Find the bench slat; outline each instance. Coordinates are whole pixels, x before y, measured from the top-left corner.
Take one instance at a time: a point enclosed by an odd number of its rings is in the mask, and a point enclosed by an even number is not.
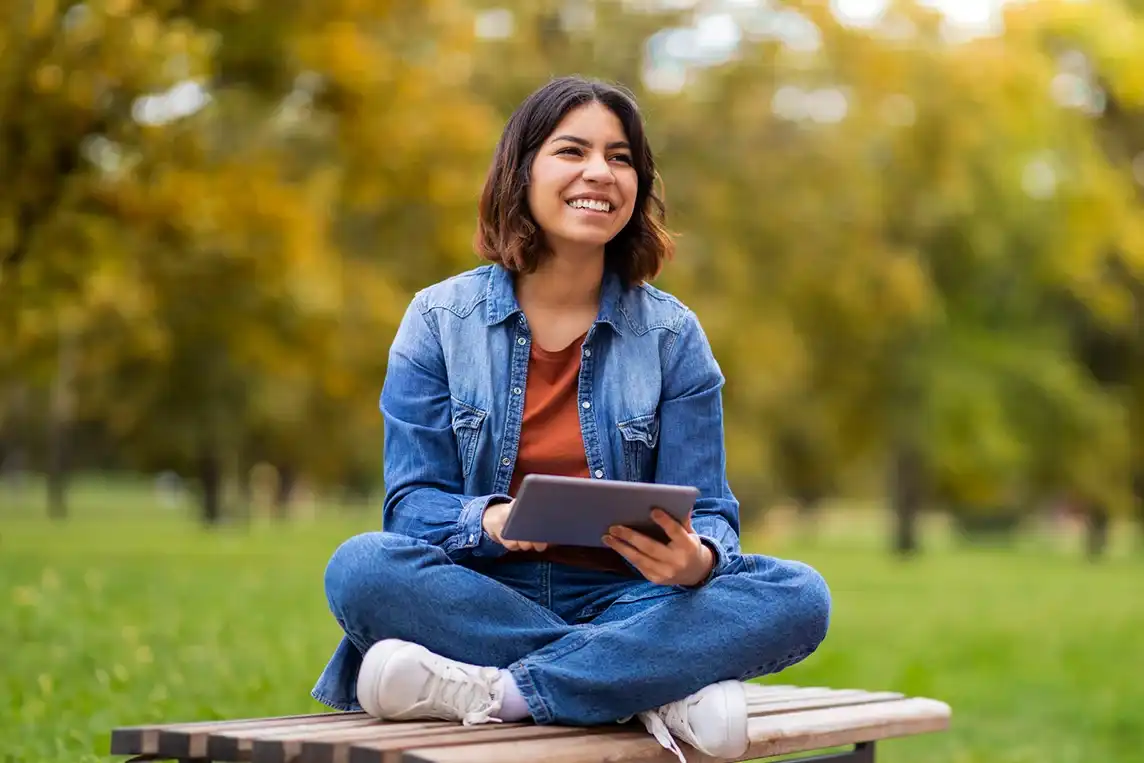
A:
[[[335,719],[327,722],[314,724],[283,724],[274,726],[227,730],[208,734],[207,743],[207,758],[216,761],[241,761],[249,759],[253,741],[257,739],[294,738],[319,738],[327,735],[379,724],[377,720],[365,714],[353,714],[357,717],[339,721]],[[441,723],[419,725],[442,725]]]
[[[155,755],[159,753],[159,734],[164,731],[207,731],[217,728],[238,728],[279,723],[303,722],[322,723],[328,719],[335,720],[351,715],[366,716],[365,713],[330,712],[265,718],[252,718],[225,720],[214,720],[168,724],[156,724],[129,726],[112,729],[110,755]]]
[[[948,705],[930,699],[911,698],[843,707],[749,718],[750,748],[742,760],[827,748],[892,737],[940,731],[948,727],[950,711]],[[428,763],[498,763],[508,759],[544,760],[548,763],[586,763],[603,760],[622,760],[628,763],[673,763],[676,757],[641,729],[596,736],[508,743],[495,742],[469,746],[437,746],[410,750],[404,760]],[[355,748],[351,753],[350,763],[391,763],[383,757],[367,758]],[[688,763],[710,763],[711,759],[688,748]]]
[[[325,717],[314,719],[296,719],[277,721],[252,722],[238,727],[193,729],[189,730],[171,729],[159,731],[159,754],[175,759],[200,758],[214,758],[210,746],[210,739],[238,738],[254,734],[271,734],[278,730],[284,730],[340,728],[367,723],[371,720],[364,714],[346,717],[343,713],[342,717]],[[227,747],[216,742],[216,752],[226,751]],[[219,755],[220,760],[234,759]]]
[[[332,762],[335,758],[345,759],[351,744],[360,740],[376,740],[383,739],[396,746],[410,746],[403,741],[408,739],[419,740],[441,738],[460,732],[472,733],[479,730],[495,735],[496,732],[505,733],[514,728],[531,728],[533,724],[502,724],[464,727],[454,722],[376,722],[366,726],[317,732],[312,734],[300,733],[274,738],[257,737],[252,740],[252,760],[256,762],[287,761],[296,759]]]
[[[764,757],[897,737],[942,731],[948,728],[951,711],[946,703],[924,698],[905,698],[892,701],[816,710],[778,716],[751,717],[748,721],[748,732],[751,743],[748,757]]]
[[[842,696],[816,697],[772,703],[748,705],[748,717],[753,717],[805,711],[900,700],[904,698],[902,694],[894,692],[884,692],[878,693],[860,692],[852,695]]]
[[[807,699],[826,698],[846,695],[854,692],[865,693],[861,690],[839,690],[814,688],[759,696],[748,693],[747,698],[748,706],[763,706],[780,702],[797,701]]]

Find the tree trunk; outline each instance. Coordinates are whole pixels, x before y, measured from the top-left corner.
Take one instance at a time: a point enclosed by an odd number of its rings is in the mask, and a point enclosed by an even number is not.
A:
[[[795,496],[797,503],[797,518],[801,542],[810,545],[817,541],[819,534],[821,498],[818,494],[810,491],[800,491],[801,494]]]
[[[278,465],[277,470],[278,479],[274,499],[274,518],[280,520],[288,519],[290,506],[297,480],[297,472],[293,466],[287,465]]]
[[[48,508],[49,519],[61,521],[68,517],[67,494],[69,457],[70,448],[68,440],[70,428],[65,422],[53,421],[50,426],[47,478]]]
[[[65,327],[61,325],[57,355],[57,370],[51,389],[48,429],[47,480],[49,517],[54,520],[63,520],[68,516],[67,497],[68,474],[70,463],[70,440],[75,412],[75,358],[76,352],[75,339]]]
[[[1141,431],[1144,426],[1144,282],[1128,274],[1127,278],[1133,299],[1134,315],[1134,340],[1131,344],[1131,353],[1129,383],[1131,392],[1130,401],[1129,421],[1131,425],[1129,446],[1133,470],[1133,513],[1137,526],[1141,548],[1144,549],[1144,431]]]
[[[1133,483],[1134,512],[1138,534],[1138,544],[1141,551],[1144,551],[1144,465],[1139,465],[1135,470]]]
[[[1086,553],[1089,560],[1096,561],[1103,557],[1107,549],[1109,539],[1110,519],[1107,509],[1102,505],[1094,505],[1089,507],[1086,513]]]
[[[199,475],[201,490],[201,499],[202,521],[209,526],[217,525],[222,519],[222,472],[221,461],[218,455],[212,452],[205,452],[199,459]]]
[[[922,501],[922,458],[917,449],[911,445],[899,444],[893,453],[890,480],[891,507],[895,519],[893,541],[893,549],[896,554],[904,557],[914,555],[919,549],[917,534],[917,520]]]

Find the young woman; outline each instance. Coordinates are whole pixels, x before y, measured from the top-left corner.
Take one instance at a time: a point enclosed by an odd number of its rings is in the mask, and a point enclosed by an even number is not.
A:
[[[672,735],[711,755],[730,757],[747,749],[747,708],[741,680],[782,670],[810,655],[826,637],[831,601],[823,577],[804,564],[740,552],[738,505],[726,479],[720,370],[694,313],[672,296],[647,284],[673,250],[653,183],[657,173],[637,107],[628,92],[599,82],[562,77],[530,95],[506,124],[481,198],[477,248],[490,263],[429,287],[413,297],[392,345],[379,406],[385,419],[383,531],[353,536],[335,551],[324,576],[329,605],[345,636],[313,691],[315,698],[333,707],[394,720],[433,718],[472,723],[525,720],[572,725],[622,721],[637,715],[665,746],[680,754]],[[518,485],[529,472],[690,485],[702,491],[688,523],[653,514],[670,539],[666,544],[617,526],[602,549],[562,548],[505,540],[500,534]]]

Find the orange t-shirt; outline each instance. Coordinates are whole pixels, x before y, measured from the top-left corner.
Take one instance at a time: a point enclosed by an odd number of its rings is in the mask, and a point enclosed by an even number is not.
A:
[[[525,475],[534,473],[589,478],[590,473],[580,426],[578,399],[578,382],[582,344],[586,332],[561,351],[548,351],[533,342],[530,355],[522,424],[516,464],[508,493],[514,498]],[[598,548],[553,546],[543,552],[509,552],[500,558],[507,560],[531,558],[596,569],[604,569],[633,574],[621,556],[610,549]]]

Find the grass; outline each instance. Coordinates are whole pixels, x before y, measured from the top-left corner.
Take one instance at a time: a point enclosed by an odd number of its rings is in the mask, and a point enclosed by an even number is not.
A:
[[[339,636],[321,595],[323,564],[342,537],[376,524],[376,514],[322,514],[318,522],[200,531],[176,510],[161,511],[140,501],[133,510],[105,511],[92,499],[72,520],[57,527],[17,511],[0,511],[0,763],[106,760],[111,727],[139,723],[312,712],[322,709],[307,694]],[[784,533],[753,537],[754,550],[804,559],[818,567],[831,583],[835,604],[831,633],[818,654],[770,681],[898,691],[940,698],[954,706],[953,729],[947,733],[889,742],[881,747],[879,760],[939,763],[1059,763],[1144,761],[1144,570],[1139,559],[1123,552],[1095,566],[1053,544],[1028,543],[1015,550],[967,550],[933,539],[924,555],[906,564],[881,553],[879,528],[861,514],[830,525],[819,542],[809,546]]]

